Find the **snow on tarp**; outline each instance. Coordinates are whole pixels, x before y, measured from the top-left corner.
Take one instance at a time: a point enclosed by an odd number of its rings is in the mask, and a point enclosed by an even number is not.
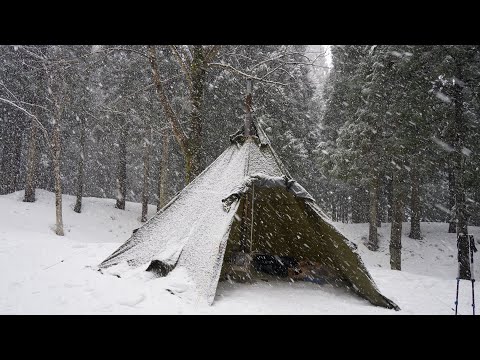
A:
[[[126,261],[131,266],[135,267],[148,265],[152,260],[157,260],[170,263],[177,262],[177,266],[186,268],[188,274],[196,286],[199,295],[213,301],[212,292],[214,296],[223,258],[222,246],[225,246],[230,226],[234,218],[236,207],[229,212],[224,212],[221,200],[224,195],[230,191],[232,186],[239,178],[243,178],[246,165],[248,146],[239,147],[232,145],[208,167],[193,181],[142,227],[124,244],[99,265],[104,268]],[[178,255],[178,259],[171,258],[173,254]]]
[[[133,234],[131,238],[98,266],[104,268],[125,262],[134,267],[146,267],[153,259],[170,264],[177,262],[177,267],[184,267],[195,285],[200,298],[205,298],[211,304],[214,298],[229,234],[239,202],[236,202],[231,210],[225,213],[221,199],[232,190],[232,184],[236,184],[247,175],[264,171],[269,174],[281,176],[283,174],[271,152],[269,146],[261,148],[253,139],[247,139],[242,146],[235,144],[226,149],[218,158],[162,209]]]
[[[206,300],[209,304],[213,303],[223,262],[226,247],[230,232],[240,201],[235,201],[226,212],[221,200],[232,191],[232,185],[241,183],[245,178],[261,173],[266,174],[263,180],[267,181],[286,175],[290,176],[270,145],[262,143],[258,144],[254,138],[247,138],[243,145],[233,144],[222,153],[219,157],[151,219],[135,232],[130,239],[98,266],[104,268],[126,262],[129,266],[146,268],[151,261],[155,260],[169,264],[176,264],[176,268],[183,268],[194,284],[200,300]],[[335,248],[344,248],[341,252],[349,257],[348,261],[337,256],[337,261],[345,263],[342,267],[345,271],[357,267],[356,275],[351,279],[354,283],[358,280],[366,285],[358,289],[374,303],[395,307],[397,306],[379,293],[352,244],[339,233],[320,209],[313,201],[300,200],[317,215],[319,220],[324,220],[335,235],[330,240]],[[343,246],[338,241],[344,242]]]

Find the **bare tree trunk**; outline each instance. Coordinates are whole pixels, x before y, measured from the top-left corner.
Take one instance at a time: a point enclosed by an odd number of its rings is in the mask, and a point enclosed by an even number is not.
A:
[[[387,223],[388,221],[388,208],[389,204],[388,199],[388,178],[385,173],[386,172],[382,172],[381,183],[382,181],[381,193],[379,201],[379,219],[380,223]]]
[[[348,223],[349,219],[349,212],[350,206],[348,197],[346,194],[343,196],[345,205],[344,208],[344,215],[345,223]]]
[[[455,121],[456,127],[455,156],[456,160],[455,165],[455,205],[457,225],[457,230],[456,228],[457,235],[461,234],[468,235],[468,223],[466,207],[466,202],[464,178],[465,164],[465,158],[463,154],[465,131],[465,125],[463,119],[463,98],[461,84],[456,84],[456,94],[454,102],[455,104]],[[457,74],[461,74],[461,69],[459,69]]]
[[[413,164],[410,175],[411,175],[411,213],[412,211],[411,220],[411,230],[409,236],[410,238],[418,240],[422,238],[421,233],[420,223],[421,217],[420,190],[420,178],[416,164]]]
[[[124,116],[120,116],[121,119],[120,124],[119,149],[119,156],[117,166],[117,173],[116,184],[117,188],[116,203],[116,208],[123,210],[125,210],[126,194],[126,176],[127,178],[126,169],[127,141],[128,131],[128,123]]]
[[[56,234],[60,236],[64,236],[63,222],[62,215],[62,184],[60,168],[61,155],[60,132],[60,128],[59,121],[60,115],[58,118],[54,119],[53,132],[53,139],[52,143],[53,151],[53,162],[55,182],[55,195],[56,217]]]
[[[189,134],[188,149],[186,156],[186,184],[190,183],[204,168],[204,155],[202,129],[203,119],[202,121],[203,101],[204,97],[203,95],[206,78],[206,70],[204,64],[204,54],[201,45],[194,45],[193,47],[191,71],[192,87],[191,95],[192,109],[190,116],[191,133]]]
[[[449,216],[449,224],[448,233],[456,233],[455,208],[455,171],[453,166],[449,166],[448,169],[448,179],[449,201],[449,208],[451,212]]]
[[[466,206],[466,197],[465,180],[464,176],[466,168],[464,150],[465,138],[467,133],[466,122],[463,116],[464,107],[463,84],[462,64],[459,59],[455,59],[456,67],[456,77],[454,87],[455,92],[453,99],[455,108],[454,119],[454,145],[455,153],[454,151],[455,203],[456,231],[458,240],[468,236],[468,225],[469,217]],[[470,246],[463,240],[458,243],[458,256],[457,258],[459,263],[458,276],[459,279],[471,279],[471,273],[469,264],[470,258],[474,254],[470,254]],[[472,292],[474,285],[472,281]]]
[[[85,151],[85,120],[80,119],[80,152],[78,162],[77,186],[76,193],[76,203],[74,208],[74,212],[81,213],[82,203],[84,184],[84,173]]]
[[[455,207],[457,211],[457,234],[463,234],[468,235],[468,224],[467,211],[465,197],[465,185],[463,180],[463,176],[457,176],[457,180],[455,202],[456,202]],[[462,163],[461,170],[458,170],[459,174],[463,170],[464,167]]]
[[[360,223],[362,222],[361,215],[362,210],[361,207],[361,203],[359,193],[361,190],[357,187],[353,189],[352,198],[352,223]]]
[[[479,209],[480,201],[480,188],[478,187],[480,184],[477,184],[474,189],[473,192],[473,198],[475,206],[473,211],[472,211],[469,224],[472,226],[480,226],[480,207]]]
[[[362,223],[368,223],[370,214],[369,211],[369,201],[370,203],[369,192],[365,188],[361,188],[361,213]]]
[[[152,132],[150,127],[146,122],[145,127],[145,133],[143,141],[144,150],[143,159],[144,176],[143,180],[142,199],[142,209],[141,222],[147,222],[148,208],[149,182],[150,180],[150,156],[151,140]],[[144,121],[147,122],[147,120]]]
[[[17,190],[20,167],[22,143],[22,133],[23,129],[16,123],[11,120],[3,120],[6,121],[7,127],[5,135],[3,152],[0,165],[0,189],[0,195],[5,194],[12,193]]]
[[[337,208],[338,216],[338,221],[343,223],[343,209],[342,196],[340,192],[339,192],[337,196],[338,203],[337,204],[338,210]]]
[[[377,196],[378,188],[378,175],[374,171],[371,181],[370,190],[369,223],[369,237],[367,246],[370,250],[375,251],[379,249],[378,240],[378,236],[376,222],[377,222],[378,200],[378,194]]]
[[[337,211],[337,202],[338,204],[337,197],[337,193],[336,188],[333,192],[331,199],[332,199],[332,204],[331,202],[332,208],[332,221],[336,222],[337,220],[338,222]]]
[[[20,129],[17,135],[17,139],[15,149],[14,157],[13,162],[12,187],[13,191],[15,191],[20,190],[20,186],[19,182],[20,178],[20,171],[22,147],[23,143],[22,135],[23,129]]]
[[[393,199],[392,201],[393,195],[393,189],[392,184],[393,182],[391,177],[386,177],[385,185],[385,189],[386,209],[386,221],[387,223],[391,223],[392,219],[393,207]]]
[[[25,186],[24,202],[35,202],[36,178],[36,174],[38,162],[37,145],[37,127],[34,119],[32,119],[30,132],[29,137],[28,149],[27,160],[26,179]]]
[[[200,155],[201,149],[197,146],[200,144],[192,145],[191,146],[185,155],[185,162],[186,176],[185,181],[187,185],[194,179],[195,179],[198,174],[200,174],[202,168],[200,165],[202,160]],[[193,144],[193,139],[192,142]]]
[[[168,133],[164,132],[162,135],[162,147],[161,162],[159,172],[158,190],[158,194],[157,211],[158,211],[166,205],[167,201],[167,195],[166,188],[168,173],[169,149],[169,140],[170,138]]]
[[[382,205],[381,199],[383,195],[382,176],[380,175],[378,176],[377,195],[377,208],[376,221],[376,225],[377,227],[381,227],[381,218],[382,210],[383,210],[381,205]]]
[[[209,61],[217,54],[220,47],[215,46],[206,52],[202,45],[193,45],[190,50],[191,59],[187,60],[182,58],[174,48],[181,70],[185,73],[192,107],[192,111],[190,115],[188,136],[185,132],[168,99],[160,77],[155,48],[155,46],[147,46],[148,54],[148,58],[152,71],[153,79],[159,99],[165,114],[171,125],[172,131],[180,147],[185,159],[186,183],[190,183],[204,168],[204,155],[202,133],[202,127],[203,123],[202,114],[203,103],[204,99],[203,94],[206,81],[206,70]]]
[[[401,247],[402,249],[401,241],[402,229],[404,214],[404,196],[403,189],[402,180],[400,172],[395,172],[393,179],[393,207],[392,220],[390,244],[390,264],[392,270],[401,270]]]

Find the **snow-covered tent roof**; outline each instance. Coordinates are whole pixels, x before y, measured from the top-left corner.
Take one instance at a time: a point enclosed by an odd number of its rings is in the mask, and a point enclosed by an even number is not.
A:
[[[125,262],[134,267],[148,267],[154,259],[172,267],[183,267],[195,284],[199,296],[207,300],[209,304],[213,303],[228,244],[236,241],[240,236],[240,220],[248,203],[245,199],[253,187],[255,192],[253,216],[257,219],[252,241],[258,248],[265,249],[265,243],[273,243],[269,236],[275,236],[282,251],[311,259],[324,261],[342,278],[346,280],[350,288],[375,305],[398,309],[396,305],[379,292],[356,250],[356,246],[343,236],[332,224],[305,189],[292,180],[287,170],[274,151],[266,135],[259,127],[258,137],[249,137],[245,141],[233,143],[209,166],[112,254],[98,266],[104,268]],[[281,229],[281,233],[275,234],[275,229]]]

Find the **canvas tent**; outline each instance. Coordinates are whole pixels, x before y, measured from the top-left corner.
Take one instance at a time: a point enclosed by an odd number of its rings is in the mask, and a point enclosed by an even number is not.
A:
[[[277,256],[287,256],[300,260],[306,259],[320,263],[346,286],[373,304],[398,310],[398,306],[380,293],[356,251],[356,246],[343,236],[332,224],[307,191],[291,178],[287,170],[275,152],[262,129],[258,128],[256,136],[238,138],[209,166],[112,254],[98,266],[104,268],[125,262],[134,267],[143,267],[147,270],[153,270],[163,276],[176,267],[183,267],[196,286],[197,293],[209,303],[213,304],[219,279],[235,273],[235,269],[242,270],[248,276],[253,254],[271,254]],[[240,257],[245,263],[238,262]]]

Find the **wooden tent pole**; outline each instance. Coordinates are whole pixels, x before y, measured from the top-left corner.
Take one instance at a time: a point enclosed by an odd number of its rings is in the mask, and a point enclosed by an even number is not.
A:
[[[252,186],[252,195],[251,208],[252,206],[251,213],[251,221],[250,238],[250,253],[252,252],[253,240],[253,227],[254,221],[253,223],[254,211],[254,183]]]
[[[246,102],[245,100],[246,106],[246,111],[244,131],[244,136],[248,138],[251,134],[251,127],[252,121],[251,117],[252,99],[252,80],[251,78],[247,78],[247,85]]]

